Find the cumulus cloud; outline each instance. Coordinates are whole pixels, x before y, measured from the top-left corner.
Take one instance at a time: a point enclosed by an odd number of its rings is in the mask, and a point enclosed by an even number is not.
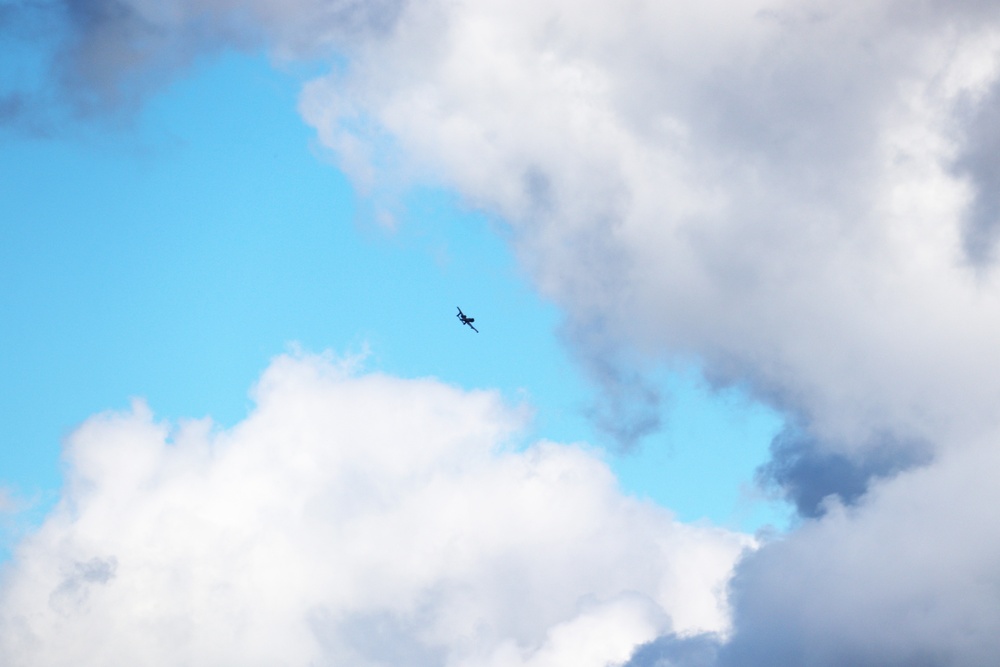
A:
[[[361,54],[355,66],[307,86],[300,107],[325,142],[368,180],[382,165],[364,157],[384,150],[389,136],[411,173],[441,179],[512,223],[518,251],[542,290],[564,307],[577,349],[600,369],[608,349],[628,348],[642,359],[698,362],[711,382],[742,387],[787,415],[789,428],[776,439],[760,477],[795,503],[803,522],[790,534],[743,560],[733,581],[734,638],[665,636],[636,654],[633,665],[916,664],[978,665],[996,655],[1000,620],[987,611],[1000,550],[978,509],[996,502],[980,471],[994,470],[1000,390],[1000,289],[996,266],[996,92],[1000,75],[1000,10],[995,3],[763,2],[728,0],[697,5],[479,1],[453,5],[441,18],[423,4],[410,5],[392,39]]]
[[[712,2],[693,8],[642,2],[623,7],[610,3],[496,2],[457,3],[442,17],[427,2],[410,5],[392,39],[370,46],[350,70],[310,84],[303,95],[302,111],[350,169],[389,134],[417,173],[429,173],[503,215],[518,230],[518,248],[542,289],[566,308],[577,343],[597,356],[605,345],[593,331],[666,359],[697,359],[714,382],[740,384],[805,424],[821,446],[852,455],[885,435],[899,442],[961,440],[995,425],[993,397],[1000,391],[1000,368],[990,350],[1000,331],[996,279],[972,273],[963,257],[990,242],[990,149],[986,137],[1000,44],[997,13],[986,6],[925,4],[912,16],[893,3]]]
[[[0,662],[6,665],[323,665],[582,666],[624,662],[635,647],[666,631],[726,631],[728,618],[723,586],[738,555],[750,545],[747,536],[677,523],[667,511],[621,494],[609,469],[593,451],[543,441],[521,449],[512,443],[522,418],[489,392],[467,392],[437,382],[355,373],[326,357],[286,356],[274,360],[255,390],[256,408],[243,422],[223,432],[200,420],[173,429],[157,421],[141,401],[128,412],[94,416],[70,436],[66,449],[67,483],[61,500],[39,530],[18,545],[0,593]]]
[[[908,664],[982,665],[997,653],[1000,621],[991,610],[1000,551],[983,509],[996,505],[986,472],[997,467],[1000,317],[997,118],[1000,83],[1000,7],[996,2],[733,0],[692,3],[517,0],[376,2],[370,12],[346,2],[143,3],[85,2],[62,49],[62,82],[112,100],[141,72],[170,71],[215,48],[265,46],[283,58],[340,51],[348,57],[303,90],[300,111],[362,188],[399,178],[447,185],[511,223],[516,250],[542,290],[566,310],[568,337],[609,398],[594,414],[626,441],[656,426],[656,398],[634,375],[649,361],[697,363],[714,384],[740,386],[789,417],[760,476],[797,505],[801,526],[742,561],[733,582],[733,640],[677,632],[677,613],[658,602],[675,621],[656,641],[643,637],[655,624],[639,599],[604,594],[592,612],[561,615],[537,609],[542,634],[488,630],[490,654],[446,653],[482,663],[527,660],[590,640],[590,620],[625,629],[621,645],[648,642],[631,660],[637,665]],[[339,616],[316,609],[302,644],[340,655],[371,655],[371,637],[390,636],[429,663],[442,658],[434,624],[412,601],[404,613],[368,607],[328,634],[313,628]],[[120,554],[80,552],[52,567],[48,590],[78,580],[84,607],[125,579],[128,565]],[[80,566],[116,556],[115,577],[101,583],[82,578]],[[486,628],[508,627],[487,613],[455,614],[456,622],[482,614]],[[8,96],[7,115],[19,113],[20,99]]]
[[[727,643],[710,634],[685,637],[666,635],[637,650],[627,667],[739,667],[763,665],[870,666],[943,665],[971,667],[993,663],[1000,649],[1000,615],[996,608],[1000,533],[991,515],[998,499],[993,478],[1000,462],[995,440],[988,445],[951,452],[935,464],[880,482],[853,507],[834,503],[821,519],[804,523],[795,533],[747,556],[739,565],[731,587],[735,632]]]
[[[807,524],[792,537],[744,560],[733,584],[738,633],[723,650],[719,665],[803,664],[828,665],[980,665],[992,662],[1000,650],[997,631],[1000,622],[995,603],[1000,571],[996,560],[1000,549],[1000,533],[990,515],[998,497],[992,480],[999,462],[995,440],[989,446],[949,453],[936,465],[904,474],[877,485],[858,508],[835,507],[819,522]]]

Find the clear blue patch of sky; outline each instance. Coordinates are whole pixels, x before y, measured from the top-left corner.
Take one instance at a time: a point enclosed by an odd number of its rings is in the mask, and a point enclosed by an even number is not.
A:
[[[37,518],[56,496],[60,483],[59,444],[76,425],[95,412],[126,408],[131,397],[144,397],[158,416],[168,419],[209,416],[224,427],[238,422],[251,406],[247,392],[272,357],[298,342],[305,350],[350,353],[370,346],[369,367],[408,377],[431,376],[469,388],[498,388],[510,402],[531,404],[536,415],[531,436],[561,441],[597,441],[584,412],[594,393],[557,338],[560,312],[534,294],[493,222],[464,208],[447,192],[423,189],[406,194],[396,230],[379,228],[342,174],[317,155],[313,134],[295,112],[299,80],[273,70],[263,58],[228,56],[204,65],[150,100],[130,129],[70,131],[58,138],[31,138],[9,130],[0,134],[0,348],[0,484],[34,503]],[[647,439],[634,455],[607,455],[627,490],[672,508],[683,521],[703,518],[747,530],[778,519],[781,509],[741,496],[781,420],[733,392],[718,394],[705,389],[695,373],[662,376],[661,382],[670,394],[664,430]],[[476,318],[479,335],[457,323],[456,305]]]

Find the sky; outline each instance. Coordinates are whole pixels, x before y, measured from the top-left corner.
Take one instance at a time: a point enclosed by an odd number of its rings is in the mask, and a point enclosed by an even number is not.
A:
[[[0,662],[11,665],[136,664],[715,667],[770,665],[983,665],[1000,653],[1000,536],[993,513],[1000,427],[1000,285],[997,278],[1000,66],[1000,10],[992,2],[829,2],[718,0],[687,7],[655,2],[356,0],[54,0],[0,3],[0,291],[6,323],[0,332],[0,507],[4,564],[0,585]],[[477,319],[478,335],[454,319],[456,305]]]

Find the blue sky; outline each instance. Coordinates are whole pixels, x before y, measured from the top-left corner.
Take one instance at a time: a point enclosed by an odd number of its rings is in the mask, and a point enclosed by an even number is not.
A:
[[[206,417],[230,427],[248,413],[250,388],[272,357],[296,345],[306,350],[367,355],[366,368],[409,377],[431,376],[469,388],[498,389],[510,403],[527,405],[534,413],[527,439],[586,442],[604,448],[625,489],[671,508],[684,520],[702,519],[747,530],[782,521],[782,509],[752,493],[753,475],[781,421],[777,415],[736,392],[713,392],[694,372],[660,373],[664,427],[627,456],[586,417],[596,392],[560,340],[560,312],[534,292],[507,245],[502,221],[472,210],[447,190],[419,188],[402,196],[393,229],[378,224],[373,201],[360,196],[317,147],[314,135],[295,110],[300,81],[261,58],[227,56],[207,63],[154,97],[125,125],[77,122],[44,139],[6,132],[3,156],[3,296],[9,324],[3,331],[5,440],[0,451],[4,485],[43,509],[58,495],[60,442],[90,414],[126,407],[132,397],[144,398],[159,417],[169,420]],[[452,315],[460,304],[480,322],[480,336],[460,328]]]

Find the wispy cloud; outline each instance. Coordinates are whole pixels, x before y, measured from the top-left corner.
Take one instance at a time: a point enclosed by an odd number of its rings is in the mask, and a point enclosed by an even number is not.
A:
[[[33,80],[15,82],[12,89],[3,92],[12,100],[30,96],[36,125],[55,110],[85,117],[131,114],[147,96],[203,60],[230,50],[247,51],[268,50],[277,61],[328,56],[389,32],[403,7],[402,0],[297,0],[293,2],[212,0],[195,2],[184,0],[152,4],[127,0],[52,0],[0,5],[0,33],[11,40],[30,39],[36,51],[44,54],[44,60]]]

